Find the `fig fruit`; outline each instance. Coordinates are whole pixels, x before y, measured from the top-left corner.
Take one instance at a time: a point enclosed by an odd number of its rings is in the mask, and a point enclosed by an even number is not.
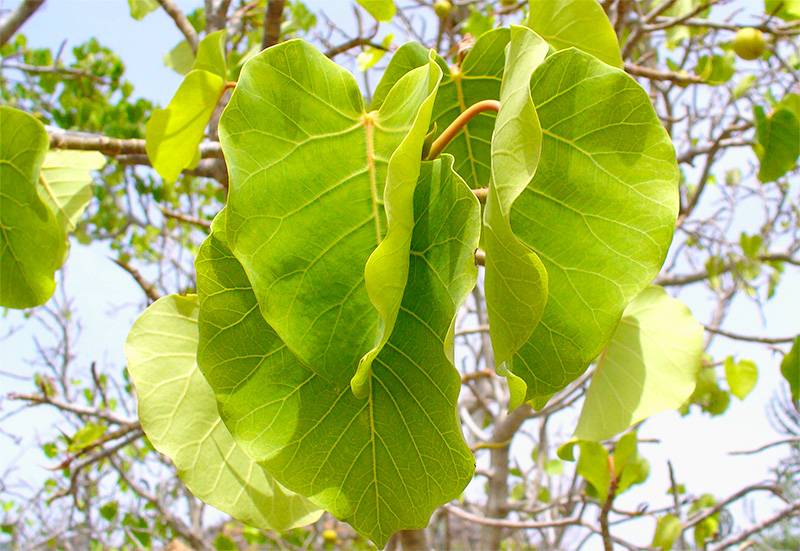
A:
[[[442,19],[448,17],[452,10],[452,4],[447,0],[438,0],[433,4],[434,11],[437,16]]]

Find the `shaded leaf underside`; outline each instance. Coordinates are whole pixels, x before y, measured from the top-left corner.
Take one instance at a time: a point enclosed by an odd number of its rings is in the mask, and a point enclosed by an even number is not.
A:
[[[445,349],[455,312],[475,282],[476,272],[471,255],[477,242],[479,208],[474,197],[452,171],[450,157],[424,164],[415,196],[415,222],[408,282],[394,333],[374,362],[370,393],[366,399],[356,399],[349,387],[351,373],[346,366],[324,378],[300,362],[284,345],[259,312],[258,304],[243,268],[229,250],[219,222],[198,255],[197,266],[201,303],[199,360],[202,371],[217,394],[221,415],[239,443],[283,484],[309,498],[381,546],[396,529],[425,527],[434,508],[457,496],[472,476],[473,458],[465,444],[455,414],[460,381]]]

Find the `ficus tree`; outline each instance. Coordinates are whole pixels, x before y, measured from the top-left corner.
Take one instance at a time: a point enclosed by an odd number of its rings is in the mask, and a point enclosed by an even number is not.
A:
[[[120,499],[105,502],[99,514],[136,546],[177,537],[195,547],[263,544],[263,529],[285,534],[314,523],[327,546],[343,545],[332,519],[346,523],[366,542],[409,549],[456,546],[449,531],[450,517],[480,525],[480,535],[464,544],[499,550],[510,528],[520,545],[566,547],[572,539],[598,534],[606,549],[685,546],[688,533],[699,547],[722,548],[741,542],[799,512],[800,501],[789,491],[797,471],[782,465],[774,482],[746,488],[729,498],[687,494],[672,476],[670,506],[626,514],[616,506],[618,495],[648,479],[649,467],[636,431],[649,416],[672,409],[722,414],[733,396],[743,400],[757,383],[757,364],[733,355],[716,362],[710,354],[711,335],[784,346],[778,363],[790,396],[772,410],[797,450],[798,338],[738,335],[719,327],[740,290],[763,302],[775,294],[786,265],[798,265],[797,159],[800,152],[797,33],[800,10],[793,2],[766,2],[751,25],[714,18],[716,1],[643,2],[579,0],[419,3],[439,25],[433,40],[420,35],[405,8],[388,0],[358,1],[375,21],[403,21],[412,40],[395,45],[393,34],[374,42],[378,26],[336,46],[314,34],[316,19],[302,2],[213,2],[187,15],[170,0],[130,0],[131,15],[139,19],[162,6],[185,37],[163,60],[185,78],[165,109],[135,100],[114,54],[95,43],[76,49],[73,67],[10,36],[42,2],[23,2],[4,23],[4,57],[40,79],[12,85],[4,76],[0,125],[0,175],[2,183],[0,305],[29,310],[50,301],[73,234],[77,241],[107,240],[152,303],[135,322],[125,344],[127,386],[119,398],[137,401],[137,418],[119,416],[96,369],[79,405],[67,371],[69,349],[50,351],[50,363],[63,356],[58,382],[39,375],[36,392],[10,396],[74,415],[78,430],[48,445],[68,481],[53,497],[72,495],[79,510],[95,502],[110,468],[123,488],[153,506],[155,523],[140,514],[119,514]],[[130,475],[122,450],[143,463],[165,456],[188,491],[190,522],[180,520],[172,498],[157,494]],[[737,532],[724,527],[729,504],[760,489],[782,498],[780,509]],[[705,328],[683,303],[664,289],[703,282],[717,303]],[[746,178],[739,167],[727,169],[725,189],[702,205],[728,148],[751,147],[755,161]],[[737,194],[758,196],[766,213],[760,231],[738,235]],[[252,528],[203,533],[200,499]],[[511,457],[512,442],[530,420],[540,421],[530,468]],[[611,531],[615,519],[653,518],[647,541],[634,545]],[[145,272],[170,260],[169,242],[194,259],[171,259],[178,286]],[[373,89],[335,59],[359,48],[358,72],[380,76]],[[557,416],[569,417],[567,437],[551,436],[546,423]],[[486,477],[485,499],[473,510],[474,480]],[[741,28],[762,33],[757,43],[742,46]],[[734,84],[739,62],[758,64]],[[98,83],[76,91],[75,80],[94,77]],[[105,134],[112,103],[118,125]]]

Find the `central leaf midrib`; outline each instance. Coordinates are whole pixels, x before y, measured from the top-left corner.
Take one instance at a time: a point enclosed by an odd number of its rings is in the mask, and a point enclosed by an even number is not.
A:
[[[377,183],[377,176],[375,162],[374,139],[374,131],[375,122],[374,118],[378,113],[376,110],[368,113],[364,113],[362,117],[365,129],[366,153],[366,157],[370,183],[370,187],[372,198],[372,207],[376,233],[376,242],[379,246],[382,240],[382,233],[380,225],[379,208],[379,201]]]

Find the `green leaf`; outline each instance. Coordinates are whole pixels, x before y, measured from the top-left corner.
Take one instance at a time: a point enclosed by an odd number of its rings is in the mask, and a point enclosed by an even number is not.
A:
[[[765,14],[772,14],[786,21],[794,21],[800,19],[800,0],[765,0]]]
[[[361,72],[365,72],[381,60],[392,43],[394,36],[393,34],[389,34],[382,40],[380,48],[371,46],[366,49],[357,56],[358,70]]]
[[[192,67],[193,70],[203,70],[218,76],[224,80],[227,80],[227,66],[225,46],[227,31],[223,29],[209,34],[199,43],[197,55]]]
[[[286,490],[240,449],[220,419],[212,390],[197,367],[196,354],[198,339],[198,305],[196,297],[171,295],[154,302],[134,323],[127,340],[125,350],[128,361],[128,370],[137,392],[139,420],[148,438],[155,448],[172,459],[181,479],[196,497],[244,522],[261,528],[286,529],[315,522],[322,513],[303,498]]]
[[[469,16],[462,26],[463,33],[469,33],[476,39],[489,32],[494,28],[495,22],[495,18],[487,9],[485,14],[483,10],[470,6],[469,9]]]
[[[794,400],[800,400],[800,334],[794,340],[791,350],[783,357],[780,368],[783,376],[790,385],[791,395]]]
[[[433,113],[433,121],[441,133],[462,113],[474,104],[487,99],[499,100],[505,60],[505,49],[510,39],[510,31],[507,27],[490,31],[481,36],[466,55],[460,66],[449,67],[444,59],[435,55],[436,63],[442,68],[443,76],[438,90]],[[490,162],[491,158],[491,141],[496,115],[492,112],[484,112],[471,120],[453,139],[443,151],[454,156],[456,160],[456,170],[472,189],[487,187],[491,176]],[[381,105],[392,86],[407,72],[428,62],[428,52],[416,43],[408,43],[400,48],[393,56],[374,94],[373,109]]]
[[[557,50],[573,47],[583,51],[610,65],[621,69],[623,64],[615,31],[602,8],[595,0],[551,0],[544,2],[537,0],[530,0],[530,10],[526,25],[537,33]]]
[[[413,219],[413,195],[439,71],[434,62],[410,72],[398,81],[379,110],[366,113],[355,78],[303,40],[292,40],[266,50],[247,63],[220,123],[220,137],[230,173],[229,212],[227,219],[228,243],[252,280],[263,316],[298,357],[324,377],[338,377],[344,365],[354,367],[370,351],[376,354],[390,333],[408,273],[408,249]],[[362,379],[368,380],[369,358]],[[257,121],[270,121],[257,128]]]
[[[106,157],[97,151],[55,150],[47,152],[39,177],[40,186],[39,191],[41,198],[48,204],[55,214],[60,226],[64,232],[72,232],[76,227],[78,221],[88,205],[93,195],[91,186],[92,180],[92,171],[99,170],[106,165]]]
[[[159,8],[159,3],[155,0],[128,0],[131,16],[137,20],[142,20],[145,16]]]
[[[185,76],[191,71],[195,62],[195,55],[188,41],[184,40],[177,44],[174,48],[164,55],[163,61],[166,66],[172,69],[177,73]]]
[[[613,456],[614,474],[617,480],[617,494],[620,494],[627,490],[630,486],[643,483],[647,478],[649,474],[649,462],[638,452],[636,432],[632,432],[624,435],[620,438],[616,446]]]
[[[502,364],[511,358],[529,338],[541,317],[547,299],[547,273],[541,261],[533,251],[513,234],[510,222],[511,207],[533,178],[541,150],[542,136],[535,108],[530,95],[530,76],[543,60],[548,50],[547,44],[534,33],[523,27],[514,26],[511,30],[511,39],[506,52],[506,62],[497,121],[492,139],[492,176],[484,212],[483,244],[486,254],[485,294],[496,364]],[[527,390],[523,387],[512,393],[510,408],[514,409],[524,401]]]
[[[742,360],[735,364],[733,357],[728,356],[724,361],[726,377],[731,393],[738,398],[742,400],[750,393],[755,386],[758,379],[758,369],[755,363],[750,360]]]
[[[759,180],[764,183],[773,182],[788,172],[797,168],[797,162],[800,155],[800,122],[792,110],[785,108],[778,108],[767,117],[760,106],[755,106],[754,111],[757,137],[760,148],[756,151],[760,160]]]
[[[534,72],[531,92],[543,133],[541,157],[534,178],[513,206],[511,221],[515,235],[535,251],[547,269],[549,285],[547,302],[541,322],[511,362],[511,371],[528,383],[528,399],[555,393],[581,374],[610,342],[625,307],[654,279],[662,264],[671,241],[678,210],[678,173],[672,143],[657,117],[644,90],[626,74],[572,48],[550,55]]]
[[[73,453],[86,448],[90,446],[98,440],[106,431],[108,427],[95,425],[89,423],[77,431],[75,435],[72,438],[67,450]]]
[[[42,124],[30,115],[7,107],[0,107],[0,196],[0,306],[19,309],[37,306],[45,303],[55,290],[54,272],[61,264],[63,257],[65,237],[54,214],[42,200],[37,191],[37,182],[49,145],[49,138]]]
[[[368,398],[358,400],[349,389],[353,370],[345,360],[324,376],[299,361],[260,315],[258,303],[246,273],[226,245],[225,220],[215,220],[213,232],[202,246],[196,264],[201,303],[199,359],[201,368],[215,391],[221,415],[241,446],[288,487],[304,495],[382,547],[395,530],[425,527],[434,508],[458,496],[471,478],[475,460],[465,444],[455,413],[460,379],[452,363],[452,324],[458,307],[475,284],[477,272],[472,256],[478,240],[479,205],[465,184],[452,170],[452,159],[448,156],[423,164],[414,198],[415,214],[408,283],[392,337],[374,361]]]
[[[724,55],[702,56],[699,60],[694,72],[704,79],[705,83],[714,86],[723,84],[729,81],[735,73],[735,54],[731,51],[727,51]]]
[[[632,301],[625,310],[618,328],[606,350],[601,354],[587,394],[575,432],[574,438],[597,441],[609,438],[651,415],[680,407],[693,393],[703,353],[703,328],[692,316],[688,308],[681,301],[669,297],[661,287],[649,287]]]
[[[378,21],[390,21],[393,17],[396,11],[396,8],[393,0],[356,0],[364,9]]]
[[[682,532],[682,523],[677,517],[671,514],[667,514],[658,519],[655,531],[653,538],[652,547],[659,547],[664,551],[670,551],[675,542],[680,536]]]
[[[166,109],[155,109],[146,126],[146,151],[156,171],[167,181],[175,181],[183,170],[195,166],[199,158],[198,147],[203,137],[204,131],[215,108],[225,89],[225,81],[220,76],[204,70],[193,70],[185,78]]]
[[[607,450],[599,443],[587,441],[577,441],[580,451],[580,455],[576,467],[576,472],[586,480],[588,484],[586,494],[604,502],[607,497],[612,477],[610,459]]]
[[[110,521],[117,516],[118,510],[118,504],[116,501],[112,501],[105,504],[99,510],[101,516],[105,519]]]

